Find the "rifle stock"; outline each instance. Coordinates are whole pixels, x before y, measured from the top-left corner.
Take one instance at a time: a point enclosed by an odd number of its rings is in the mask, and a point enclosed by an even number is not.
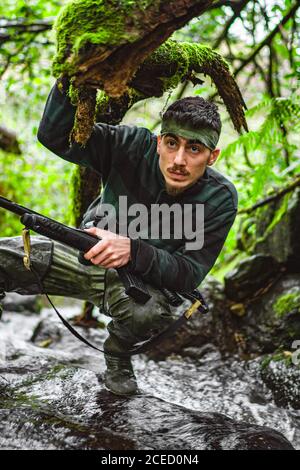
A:
[[[33,230],[37,233],[45,236],[53,240],[58,241],[84,253],[90,250],[93,246],[99,242],[100,238],[92,235],[80,229],[73,228],[49,218],[5,198],[0,195],[0,207],[10,211],[22,217],[21,220],[25,227]],[[125,292],[132,297],[139,303],[143,304],[147,302],[151,297],[147,288],[141,279],[132,273],[125,267],[120,267],[117,271],[125,288]]]

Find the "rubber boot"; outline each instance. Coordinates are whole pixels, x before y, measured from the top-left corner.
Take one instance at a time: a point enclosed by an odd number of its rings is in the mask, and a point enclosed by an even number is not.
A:
[[[105,354],[105,358],[107,369],[104,374],[104,381],[108,390],[117,395],[128,396],[137,393],[138,388],[130,357],[121,358],[107,354]],[[125,352],[124,350],[116,340],[109,337],[104,344],[104,350],[105,350],[113,354],[114,352],[119,353]]]

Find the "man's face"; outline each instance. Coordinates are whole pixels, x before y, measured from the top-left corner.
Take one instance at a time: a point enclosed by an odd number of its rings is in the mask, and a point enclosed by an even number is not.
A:
[[[158,136],[157,151],[160,157],[159,162],[160,169],[165,179],[166,189],[169,194],[174,195],[178,194],[194,184],[204,173],[207,165],[212,165],[215,161],[220,153],[220,149],[211,150],[198,141],[185,139],[175,134],[165,134],[162,136]]]

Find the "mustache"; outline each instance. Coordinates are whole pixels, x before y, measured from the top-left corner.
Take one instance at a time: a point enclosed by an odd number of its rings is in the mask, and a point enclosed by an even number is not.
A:
[[[167,171],[171,172],[175,172],[179,173],[184,176],[188,176],[190,174],[187,170],[182,168],[179,166],[174,165],[173,167],[167,168]]]

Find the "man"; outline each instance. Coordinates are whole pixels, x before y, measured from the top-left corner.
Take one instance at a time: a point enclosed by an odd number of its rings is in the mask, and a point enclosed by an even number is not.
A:
[[[102,239],[84,255],[86,266],[79,264],[76,251],[41,237],[34,237],[32,256],[48,293],[90,300],[112,318],[108,326],[109,335],[104,345],[106,364],[105,383],[108,389],[117,394],[126,396],[137,392],[137,384],[130,358],[113,356],[129,350],[136,344],[163,330],[174,320],[170,306],[159,289],[163,287],[179,292],[191,292],[200,284],[214,264],[220,252],[237,213],[237,194],[233,184],[222,175],[211,168],[220,153],[217,144],[221,130],[220,117],[216,106],[200,97],[190,97],[179,100],[172,104],[163,115],[161,134],[157,137],[145,128],[125,126],[114,126],[98,123],[94,125],[92,134],[85,147],[69,142],[69,135],[74,123],[75,107],[71,104],[66,92],[55,84],[49,95],[38,132],[38,140],[54,153],[67,161],[92,168],[102,176],[102,193],[90,206],[84,216],[81,227]],[[125,196],[129,210],[136,204],[141,204],[148,209],[156,205],[171,207],[175,202],[179,208],[189,207],[194,222],[200,206],[204,208],[204,238],[201,248],[188,247],[186,236],[176,237],[173,229],[167,237],[145,237],[128,235],[128,218],[124,228],[121,198]],[[0,242],[0,287],[2,280],[3,289],[26,293],[37,293],[39,289],[30,273],[23,273],[21,240],[17,237]],[[152,296],[145,305],[138,304],[126,294],[115,269],[125,265],[144,280]],[[116,231],[96,227],[102,222],[101,208],[109,203],[116,211]],[[165,224],[156,217],[149,216],[148,227]]]

